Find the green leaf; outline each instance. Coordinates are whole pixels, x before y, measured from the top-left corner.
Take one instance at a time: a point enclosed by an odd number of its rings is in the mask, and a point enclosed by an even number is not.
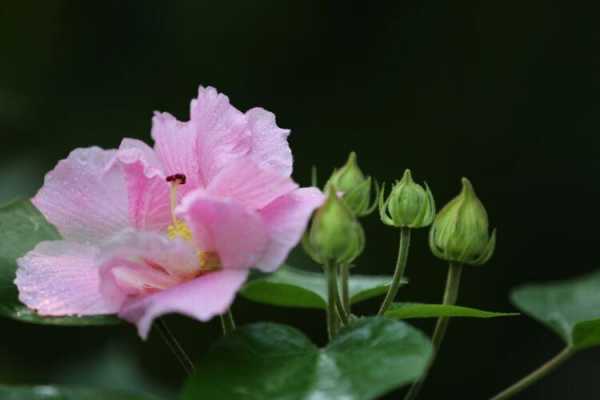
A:
[[[17,268],[16,259],[22,256],[35,247],[37,243],[47,240],[60,240],[61,238],[55,227],[48,223],[44,217],[29,201],[16,201],[0,207],[0,315],[23,321],[42,324],[65,325],[79,326],[84,325],[102,325],[119,323],[118,319],[113,316],[73,317],[42,317],[19,302],[17,289],[14,284],[15,272]]]
[[[520,315],[517,313],[495,312],[482,310],[480,309],[454,305],[435,304],[415,303],[394,303],[385,314],[388,317],[401,319],[418,318],[456,317],[487,318],[513,316]]]
[[[284,265],[274,273],[249,281],[240,292],[244,297],[257,302],[280,306],[325,309],[327,305],[327,289],[324,274],[306,271]],[[350,302],[355,303],[384,294],[387,290],[391,281],[392,276],[374,276],[352,275],[349,282]]]
[[[511,300],[515,305],[527,314],[541,322],[558,334],[569,345],[579,349],[600,345],[600,270],[586,276],[565,281],[523,286],[512,291]]]
[[[40,386],[18,386],[0,385],[0,399],[5,400],[108,400],[151,400],[155,398],[124,392],[104,389],[82,388],[63,386],[52,386],[48,385]]]
[[[416,329],[405,323],[383,318],[362,318],[344,329],[323,349],[318,348],[305,336],[293,327],[269,323],[260,323],[246,326],[223,338],[213,346],[208,355],[203,356],[194,375],[188,379],[182,396],[182,400],[211,399],[245,400],[250,399],[268,399],[289,400],[322,399],[366,400],[378,398],[393,389],[413,382],[423,373],[432,353],[432,348],[428,338]]]

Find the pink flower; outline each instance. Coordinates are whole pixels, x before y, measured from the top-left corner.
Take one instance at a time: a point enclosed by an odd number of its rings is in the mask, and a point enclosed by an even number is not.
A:
[[[204,321],[227,310],[252,266],[267,272],[273,271],[284,261],[291,248],[297,244],[312,212],[322,201],[322,194],[317,188],[298,188],[291,178],[292,157],[287,141],[289,131],[278,128],[273,114],[261,108],[254,108],[244,113],[231,106],[227,97],[213,89],[200,87],[198,98],[192,101],[190,122],[180,122],[168,114],[155,113],[152,134],[155,144],[153,148],[136,139],[124,139],[118,150],[105,150],[95,147],[75,150],[46,175],[44,185],[32,201],[56,227],[65,240],[41,242],[33,250],[18,260],[16,283],[21,301],[42,315],[55,316],[118,313],[122,318],[137,324],[140,336],[146,338],[154,318],[167,313],[176,312]]]

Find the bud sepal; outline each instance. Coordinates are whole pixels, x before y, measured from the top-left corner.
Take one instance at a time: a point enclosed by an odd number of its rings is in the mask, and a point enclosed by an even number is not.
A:
[[[482,265],[488,261],[494,253],[496,240],[496,233],[495,229],[489,235],[487,213],[482,203],[476,195],[472,185],[468,179],[462,177],[462,188],[461,193],[447,204],[438,214],[434,221],[429,234],[429,242],[431,250],[435,256],[446,261],[470,265]]]
[[[410,169],[406,169],[401,180],[395,183],[388,198],[384,201],[385,193],[384,187],[379,197],[379,206],[380,218],[384,224],[396,227],[417,228],[425,227],[431,224],[435,216],[435,202],[431,191],[426,183],[424,187],[414,182],[412,178]]]

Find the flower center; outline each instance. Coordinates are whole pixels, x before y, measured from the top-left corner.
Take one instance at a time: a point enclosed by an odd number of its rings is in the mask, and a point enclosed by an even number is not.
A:
[[[193,237],[191,230],[186,223],[176,217],[175,213],[175,209],[177,205],[177,192],[178,186],[186,184],[186,177],[183,173],[167,176],[166,181],[171,184],[170,193],[170,205],[172,222],[167,229],[167,237],[172,240],[179,238],[187,241],[191,241]],[[199,265],[201,272],[204,272],[219,269],[221,266],[219,257],[217,253],[197,250]]]

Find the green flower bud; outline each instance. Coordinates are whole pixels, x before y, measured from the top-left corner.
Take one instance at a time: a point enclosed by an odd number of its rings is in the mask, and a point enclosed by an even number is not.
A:
[[[363,216],[369,214],[374,210],[376,202],[371,204],[371,197],[372,181],[371,177],[365,177],[357,163],[355,152],[351,152],[345,165],[340,170],[335,170],[326,184],[325,187],[326,192],[330,187],[335,186],[339,191],[343,193],[343,199],[349,209],[357,216]],[[378,192],[377,186],[375,191]]]
[[[480,265],[486,263],[491,257],[494,251],[496,238],[495,230],[489,235],[487,213],[483,205],[476,195],[472,186],[468,179],[462,177],[462,192],[452,200],[439,212],[432,225],[429,236],[430,247],[435,256],[450,262],[454,262],[472,265]]]
[[[388,198],[384,201],[384,192],[379,198],[379,206],[380,216],[383,222],[388,225],[398,227],[418,228],[425,227],[431,224],[435,215],[435,204],[433,196],[426,183],[425,188],[413,181],[410,170],[406,169],[401,180],[394,185]]]
[[[334,262],[338,264],[348,264],[361,254],[364,249],[365,241],[364,231],[355,216],[338,196],[335,186],[330,186],[327,194],[327,198],[323,205],[316,212],[309,232],[304,237],[303,244],[306,251],[316,262],[323,264],[330,262]]]

